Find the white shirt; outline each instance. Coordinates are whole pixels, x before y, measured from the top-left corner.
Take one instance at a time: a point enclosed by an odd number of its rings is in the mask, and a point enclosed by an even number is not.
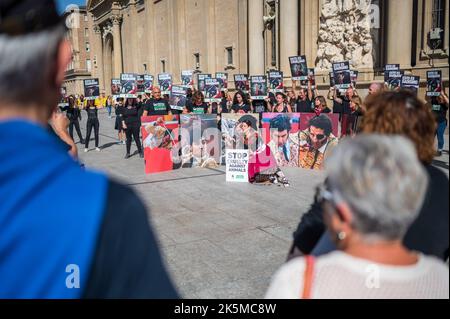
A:
[[[438,259],[420,254],[418,262],[414,265],[408,266],[395,266],[378,264],[370,261],[354,257],[340,251],[336,251],[315,259],[311,296],[315,299],[449,299],[449,269],[447,265]],[[305,266],[305,258],[296,258],[282,266],[275,275],[266,294],[266,299],[298,299],[302,297]]]

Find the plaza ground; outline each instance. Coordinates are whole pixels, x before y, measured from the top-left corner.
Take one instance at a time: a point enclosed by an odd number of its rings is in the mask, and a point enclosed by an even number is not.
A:
[[[184,298],[262,298],[273,274],[285,260],[292,241],[292,235],[303,213],[307,211],[313,199],[315,188],[324,178],[323,172],[291,168],[283,170],[291,183],[291,187],[265,186],[225,182],[224,167],[213,169],[192,168],[151,175],[144,175],[144,162],[137,154],[125,161],[125,146],[117,144],[117,133],[114,129],[115,118],[109,119],[105,110],[100,110],[100,152],[94,151],[94,140],[90,141],[90,150],[87,154],[83,152],[84,147],[78,143],[80,158],[89,169],[102,170],[115,179],[132,187],[140,196],[148,208],[149,219],[156,232],[166,264],[179,291]],[[448,172],[449,165],[448,144],[447,134],[444,155],[436,159],[435,165]],[[82,131],[85,137],[85,112],[83,112]],[[133,143],[132,153],[137,150]],[[75,133],[75,142],[79,141]]]

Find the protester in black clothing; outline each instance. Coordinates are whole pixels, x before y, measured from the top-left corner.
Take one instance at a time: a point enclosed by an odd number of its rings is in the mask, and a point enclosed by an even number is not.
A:
[[[122,124],[122,117],[124,106],[124,99],[122,98],[117,98],[117,103],[115,106],[115,113],[116,117],[115,122],[115,128],[118,132],[118,137],[119,141],[118,144],[125,144],[125,140],[124,131]]]
[[[251,103],[252,108],[254,111],[254,113],[261,113],[268,112],[269,108],[269,103],[267,102],[271,100],[268,98],[264,100],[252,100]]]
[[[126,154],[125,159],[131,158],[130,152],[131,148],[132,138],[134,138],[137,148],[141,158],[145,157],[144,156],[142,146],[140,140],[140,128],[139,105],[136,99],[127,99],[122,115],[122,127],[124,128],[126,136]]]
[[[193,114],[207,114],[208,112],[208,108],[209,108],[208,104],[204,102],[204,96],[202,92],[198,91],[197,91],[192,95],[192,99],[191,103],[187,104],[186,107],[185,112]]]
[[[84,144],[85,142],[82,136],[82,134],[80,128],[79,120],[81,120],[81,112],[79,108],[75,105],[75,98],[72,94],[68,99],[68,106],[66,110],[66,115],[69,120],[69,133],[73,141],[73,130],[75,126],[75,128],[77,133],[81,144]]]
[[[447,96],[443,91],[439,97],[433,97],[430,102],[431,106],[437,125],[436,133],[438,141],[438,145],[437,156],[441,156],[444,146],[444,135],[447,125],[447,113],[449,106],[449,100]]]
[[[96,106],[95,105],[95,101],[93,100],[88,100],[87,103],[85,110],[86,110],[88,116],[87,123],[85,146],[85,152],[88,152],[89,148],[89,144],[92,130],[93,128],[94,130],[95,143],[96,151],[100,151],[99,144],[99,129],[98,110]]]
[[[233,104],[231,109],[231,113],[240,113],[240,114],[253,112],[252,111],[251,107],[249,104],[247,96],[242,91],[238,91],[235,95],[233,100]]]
[[[292,113],[292,110],[290,106],[286,101],[286,97],[283,93],[279,92],[275,94],[275,99],[276,103],[277,104],[273,105],[269,102],[271,106],[271,112],[278,113]]]
[[[449,203],[448,198],[449,184],[447,175],[439,169],[432,166],[434,151],[435,125],[430,109],[417,99],[415,95],[409,92],[385,92],[379,95],[368,98],[365,103],[367,108],[363,128],[363,133],[374,133],[392,135],[402,135],[408,138],[414,143],[420,160],[424,165],[428,173],[430,182],[424,203],[418,217],[410,227],[404,239],[405,246],[412,250],[418,251],[425,254],[435,256],[444,260],[448,259],[449,239]],[[294,243],[290,253],[290,257],[302,254],[322,254],[334,249],[330,238],[325,232],[321,203],[316,195],[310,210],[303,215],[294,236]]]
[[[341,95],[340,91],[335,89],[335,88],[330,89],[328,96],[329,98],[333,100],[334,104],[333,105],[333,113],[338,114],[340,114],[340,121],[341,119],[343,114],[351,114],[352,112],[350,105],[350,101],[354,96],[358,96],[357,92],[352,88],[354,87],[349,87],[346,91],[344,96]]]
[[[152,99],[148,100],[146,104],[145,103],[145,108],[143,112],[143,116],[161,115],[165,115],[172,114],[170,106],[167,100],[162,98],[161,97],[161,92],[160,88],[155,86],[152,91]]]

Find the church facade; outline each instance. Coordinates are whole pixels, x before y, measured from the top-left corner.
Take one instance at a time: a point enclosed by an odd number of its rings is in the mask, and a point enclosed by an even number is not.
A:
[[[82,32],[71,31],[69,37],[74,47],[74,61],[67,73],[65,85],[69,93],[83,93],[82,80],[90,77],[99,78],[101,90],[109,94],[111,79],[120,77],[120,73],[152,74],[171,73],[175,83],[180,83],[181,70],[193,70],[198,73],[228,72],[230,88],[234,88],[233,74],[263,75],[270,70],[282,70],[288,87],[290,83],[289,56],[306,55],[309,68],[315,68],[317,86],[322,92],[329,89],[329,73],[332,62],[350,61],[352,69],[359,71],[357,88],[364,92],[372,81],[383,81],[383,69],[385,64],[397,64],[408,73],[421,76],[421,97],[426,83],[426,70],[442,70],[444,81],[448,88],[449,46],[449,0],[222,0],[88,0],[84,9],[71,14],[79,14]]]

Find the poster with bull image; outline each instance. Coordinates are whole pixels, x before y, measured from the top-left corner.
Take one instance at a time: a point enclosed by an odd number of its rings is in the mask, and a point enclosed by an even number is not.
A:
[[[181,163],[182,168],[198,167],[205,168],[218,168],[221,158],[221,136],[220,132],[217,128],[217,116],[213,114],[180,114],[180,127]]]
[[[313,91],[315,88],[316,83],[315,80],[315,71],[313,68],[309,68],[308,71],[308,79],[306,80],[301,80],[300,83],[300,87],[306,89],[308,89],[309,85],[310,82],[311,88]]]
[[[303,81],[308,79],[308,69],[307,65],[306,56],[302,55],[303,56],[299,56],[289,57],[290,66],[291,70],[292,80],[296,80]]]
[[[145,93],[149,94],[152,93],[152,92],[153,87],[154,79],[153,75],[144,74],[144,89]]]
[[[87,79],[83,81],[84,83],[84,95],[86,100],[94,100],[101,95],[100,94],[99,82],[98,78],[94,78],[96,79]]]
[[[120,97],[121,87],[121,83],[120,79],[112,79],[111,82],[111,93],[113,97],[114,101],[115,100]]]
[[[205,102],[210,103],[216,102],[219,103],[221,102],[222,96],[219,80],[214,78],[209,78],[205,79]]]
[[[160,88],[162,96],[163,95],[169,95],[171,91],[172,85],[172,78],[171,74],[165,73],[163,73],[158,75],[158,84]]]
[[[248,93],[250,88],[249,87],[249,83],[248,76],[245,74],[235,74],[234,77],[235,87],[237,91],[241,91],[244,93]]]
[[[412,91],[413,93],[417,94],[419,89],[420,83],[420,76],[407,75],[403,75],[401,79],[401,88]]]
[[[203,92],[201,93],[205,94],[205,81],[207,78],[211,78],[211,74],[198,74],[197,79],[197,87],[198,91]]]
[[[427,71],[427,96],[430,97],[436,97],[441,95],[442,87],[442,74],[440,70],[433,70],[431,71]]]
[[[252,99],[255,100],[263,100],[268,97],[267,84],[267,80],[266,76],[251,76],[250,79],[250,94]]]
[[[351,78],[350,65],[348,61],[343,62],[333,63],[333,69],[334,81],[336,89],[337,89],[342,92],[346,91],[351,85]]]
[[[120,78],[121,84],[121,90],[120,97],[125,98],[137,98],[137,76],[136,74],[126,73],[122,73]]]
[[[350,70],[350,76],[353,89],[354,88],[356,88],[357,78],[358,80],[359,71],[354,70]]]
[[[178,115],[165,115],[163,116],[149,116],[141,118],[141,130],[143,142],[145,165],[145,173],[149,174],[167,171],[170,171],[179,167],[178,158],[179,160],[179,119]]]
[[[187,91],[186,87],[173,85],[171,91],[169,101],[170,108],[174,110],[183,111],[186,105],[187,97]]]
[[[389,90],[395,90],[401,86],[401,80],[404,74],[404,71],[402,70],[393,70],[391,71],[387,71],[387,74],[386,85]]]
[[[388,84],[389,74],[389,72],[394,71],[399,71],[400,69],[400,65],[398,64],[386,64],[384,70],[384,81],[386,85]]]
[[[221,72],[217,72],[215,75],[215,78],[219,81],[220,85],[221,91],[226,91],[228,88],[228,73]]]
[[[193,74],[194,74],[192,70],[183,70],[181,73],[181,84],[183,87],[193,89],[194,83],[194,79]]]
[[[283,72],[279,71],[269,71],[268,74],[269,91],[273,93],[284,92],[284,87]]]

